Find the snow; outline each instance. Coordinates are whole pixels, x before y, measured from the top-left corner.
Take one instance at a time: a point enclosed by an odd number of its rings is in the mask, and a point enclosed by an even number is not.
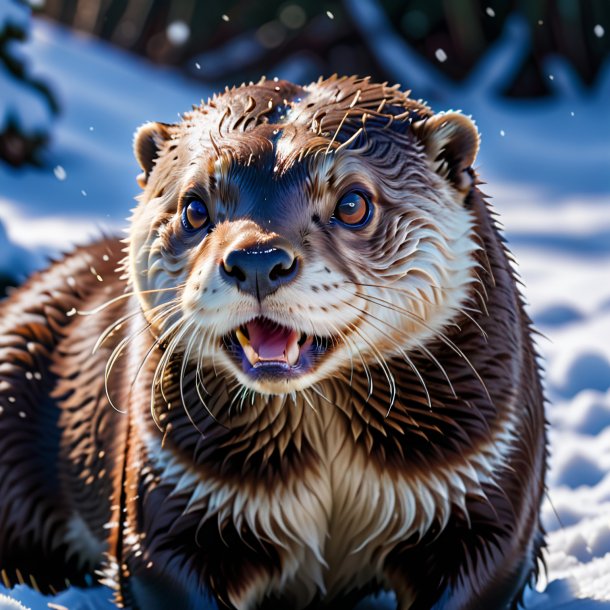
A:
[[[435,52],[435,56],[438,61],[442,63],[446,61],[448,57],[446,53],[443,48],[438,48]]]
[[[19,602],[5,595],[0,594],[0,610],[26,610],[25,606],[24,606]]]
[[[175,21],[168,25],[167,31],[167,35],[168,39],[173,45],[178,46],[182,45],[189,39],[190,35],[190,28],[185,22],[181,21]]]
[[[4,65],[2,59],[0,59],[0,115],[0,134],[5,131],[10,122],[20,131],[32,136],[46,133],[52,121],[53,112],[46,98],[37,90],[22,80],[18,80]],[[0,38],[8,28],[27,34],[30,26],[30,7],[15,0],[3,0],[0,4]],[[4,50],[13,58],[21,59],[21,41],[6,41]]]
[[[541,99],[536,101],[510,100],[501,97],[501,92],[506,90],[531,47],[531,32],[524,19],[515,14],[506,20],[502,36],[480,60],[463,83],[455,83],[442,73],[437,65],[427,62],[398,35],[384,12],[374,0],[346,0],[346,5],[364,37],[370,42],[379,64],[384,65],[391,76],[390,81],[407,84],[415,96],[427,100],[434,108],[459,109],[474,118],[482,134],[484,144],[479,159],[479,167],[487,182],[495,187],[502,181],[549,191],[540,194],[550,203],[552,197],[562,197],[565,193],[582,194],[610,193],[610,145],[610,113],[607,108],[610,95],[610,67],[606,65],[593,89],[586,88],[565,60],[557,57],[547,62],[544,70],[555,77],[547,82],[556,95],[550,99]]]
[[[11,120],[20,130],[29,134],[44,134],[48,129],[52,120],[52,112],[47,101],[36,89],[25,86],[23,82],[17,79],[10,73],[4,70],[0,60],[0,90],[2,94],[0,98],[0,134],[6,129]]]
[[[14,0],[6,0],[0,4],[0,34],[2,34],[6,28],[10,27],[22,31],[26,31],[29,27],[29,19],[30,9]]]
[[[34,60],[33,71],[49,75],[55,86],[62,112],[42,169],[26,167],[16,172],[0,163],[0,215],[12,240],[49,253],[75,242],[81,242],[103,232],[116,232],[122,228],[138,189],[135,179],[138,169],[131,151],[133,133],[138,126],[149,120],[174,121],[178,112],[188,109],[211,92],[167,69],[159,68],[145,60],[129,56],[110,46],[98,44],[81,34],[74,34],[41,22],[35,22],[32,40],[24,46]],[[67,179],[61,180],[64,171]],[[84,199],[81,190],[88,194]]]
[[[2,221],[3,215],[0,207],[0,278],[4,275],[15,280],[22,281],[26,278],[27,274],[33,270],[38,265],[42,264],[43,259],[22,246],[16,244],[9,240],[5,227]]]
[[[610,87],[610,66],[606,66],[594,88],[588,92],[565,64],[557,60],[544,67],[556,95],[540,101],[508,101],[498,96],[527,50],[529,36],[522,21],[510,20],[501,39],[463,84],[454,84],[395,37],[372,0],[348,0],[364,34],[379,42],[379,61],[387,59],[397,81],[411,86],[415,96],[427,98],[436,109],[460,108],[473,115],[483,136],[478,166],[517,259],[531,313],[542,336],[537,339],[546,374],[551,450],[548,497],[542,511],[548,535],[548,586],[542,581],[526,595],[527,607],[537,610],[610,610],[610,172],[610,112],[606,106]],[[99,42],[41,21],[35,21],[32,39],[24,49],[35,61],[34,69],[48,75],[57,86],[62,110],[43,168],[14,171],[0,164],[0,273],[27,272],[44,264],[44,255],[122,228],[138,189],[135,182],[138,169],[131,152],[132,133],[146,120],[169,121],[211,92],[168,69],[160,68]],[[112,609],[108,588],[85,593],[73,589],[49,599],[21,586],[9,594],[34,610],[46,610],[48,601],[71,608]],[[361,604],[361,608],[392,608],[391,595]],[[282,75],[300,80],[302,65],[286,62]],[[214,71],[213,58],[207,56],[201,66]]]
[[[61,165],[57,165],[54,169],[54,174],[57,179],[62,181],[66,179],[67,175],[66,171],[65,170]]]

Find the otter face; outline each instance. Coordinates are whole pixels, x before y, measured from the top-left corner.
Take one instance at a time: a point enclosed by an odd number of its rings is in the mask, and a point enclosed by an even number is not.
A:
[[[464,201],[472,185],[471,168],[479,142],[472,121],[457,113],[435,115],[396,89],[355,79],[332,79],[302,88],[283,82],[265,82],[232,90],[187,114],[176,125],[148,124],[137,131],[135,153],[144,171],[139,181],[145,189],[132,220],[129,251],[130,275],[145,314],[159,340],[188,361],[236,378],[242,386],[266,394],[283,394],[302,390],[329,376],[349,376],[397,356],[405,358],[443,330],[468,299],[475,276],[473,220]]]

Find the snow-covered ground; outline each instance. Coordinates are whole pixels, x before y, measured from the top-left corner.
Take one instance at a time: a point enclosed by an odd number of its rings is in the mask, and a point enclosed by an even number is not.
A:
[[[398,47],[374,12],[375,4],[364,0],[353,4],[362,8],[362,29],[376,28],[385,45],[378,54],[402,57],[400,80],[418,96],[431,95],[436,109],[461,108],[475,116],[483,137],[478,165],[516,255],[533,319],[544,336],[537,341],[547,370],[551,450],[551,469],[543,519],[549,532],[548,581],[527,595],[528,608],[539,610],[610,610],[610,103],[610,65],[595,90],[586,93],[565,67],[556,61],[547,67],[558,94],[550,100],[531,102],[503,101],[495,97],[502,81],[515,68],[527,39],[522,22],[508,22],[504,38],[482,61],[474,77],[461,87],[442,81],[433,69]],[[44,263],[43,255],[122,227],[138,189],[134,180],[138,170],[131,153],[132,132],[146,120],[169,121],[210,93],[203,86],[96,41],[44,22],[35,22],[33,38],[24,51],[35,60],[34,73],[39,70],[55,87],[63,110],[43,169],[12,170],[0,163],[0,226],[0,272],[26,272]],[[9,594],[34,610],[46,609],[49,602],[70,608],[111,608],[108,589],[86,594],[70,590],[50,600],[21,587]],[[5,604],[0,592],[0,609],[16,607]]]

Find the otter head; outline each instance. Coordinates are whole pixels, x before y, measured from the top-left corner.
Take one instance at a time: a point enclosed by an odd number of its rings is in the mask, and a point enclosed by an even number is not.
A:
[[[148,123],[135,136],[135,153],[144,173],[138,179],[144,190],[132,221],[129,245],[130,278],[158,340],[199,367],[208,367],[261,394],[284,394],[309,388],[324,378],[351,375],[424,347],[431,337],[442,332],[468,297],[475,273],[473,222],[467,199],[472,186],[472,166],[478,147],[478,134],[471,120],[458,113],[435,114],[396,88],[353,78],[333,78],[303,87],[280,81],[265,81],[227,91],[184,115],[177,124]]]

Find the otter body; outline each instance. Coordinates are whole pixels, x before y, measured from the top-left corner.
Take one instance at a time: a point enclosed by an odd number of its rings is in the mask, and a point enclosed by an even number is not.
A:
[[[140,129],[134,142],[143,193],[133,216],[127,248],[113,238],[79,249],[32,278],[0,305],[0,570],[6,585],[24,582],[48,592],[100,578],[116,590],[116,603],[132,608],[198,608],[209,598],[227,609],[344,607],[379,589],[395,591],[399,609],[516,608],[525,584],[535,576],[543,538],[538,515],[544,486],[546,448],[543,400],[530,327],[502,241],[471,169],[479,143],[475,127],[460,113],[436,114],[393,87],[352,78],[332,79],[301,87],[280,81],[266,81],[228,91],[189,113],[176,125],[148,124]]]

